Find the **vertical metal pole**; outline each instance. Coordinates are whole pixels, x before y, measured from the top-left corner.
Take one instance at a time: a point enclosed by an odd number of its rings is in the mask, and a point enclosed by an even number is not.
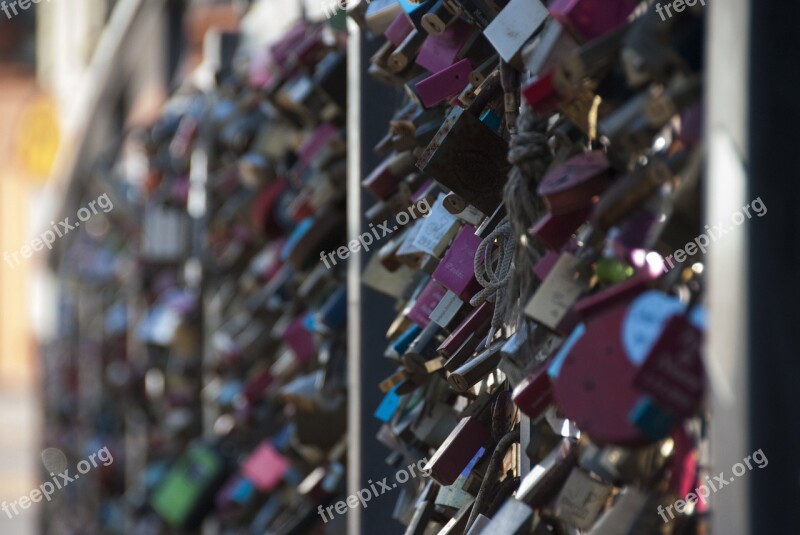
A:
[[[713,473],[725,470],[727,479],[733,464],[742,460],[748,453],[747,342],[748,338],[747,279],[747,265],[746,256],[749,245],[744,226],[739,226],[717,241],[709,251],[708,266],[709,330],[707,353],[707,366],[711,380],[713,417],[711,431]],[[709,42],[707,48],[706,128],[708,143],[708,176],[706,196],[706,214],[709,225],[730,220],[731,215],[747,203],[747,179],[742,165],[747,149],[747,132],[745,124],[747,105],[747,56],[748,0],[732,0],[725,3],[709,3]],[[726,534],[741,533],[748,522],[748,488],[746,482],[726,486],[723,492],[713,494],[713,533]]]
[[[348,310],[347,335],[348,368],[348,442],[347,491],[349,496],[358,491],[362,473],[361,459],[362,455],[361,441],[362,413],[361,367],[362,363],[361,346],[361,325],[359,320],[361,316],[360,262],[354,261],[361,257],[353,255],[348,265],[347,282]],[[348,43],[347,58],[348,62],[347,143],[348,172],[347,181],[347,211],[348,241],[360,231],[360,219],[361,133],[360,129],[361,107],[360,91],[362,35],[358,27],[348,19]],[[361,531],[361,518],[360,511],[354,509],[348,517],[348,535],[358,535]]]
[[[378,383],[393,372],[393,366],[382,357],[386,344],[384,334],[394,316],[392,300],[361,285],[361,271],[368,256],[360,252],[351,256],[348,266],[348,474],[347,494],[352,495],[362,488],[369,488],[368,480],[379,480],[390,474],[390,469],[384,461],[390,452],[374,438],[381,425],[372,415],[381,399]],[[363,176],[380,162],[372,148],[385,133],[397,99],[394,90],[365,76],[370,56],[377,50],[378,40],[369,41],[354,23],[349,20],[348,59],[348,124],[347,128],[348,160],[348,242],[360,235],[367,226],[362,210],[371,202],[363,192],[360,183]],[[369,502],[369,508],[355,508],[347,511],[348,535],[379,532],[384,535],[404,532],[401,525],[391,520],[396,498],[380,496]]]

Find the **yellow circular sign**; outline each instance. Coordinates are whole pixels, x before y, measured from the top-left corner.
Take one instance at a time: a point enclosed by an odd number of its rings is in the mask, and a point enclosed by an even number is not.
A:
[[[56,106],[49,97],[38,97],[22,111],[21,118],[14,136],[17,155],[23,169],[31,178],[43,181],[48,179],[55,160],[60,141],[60,132]]]

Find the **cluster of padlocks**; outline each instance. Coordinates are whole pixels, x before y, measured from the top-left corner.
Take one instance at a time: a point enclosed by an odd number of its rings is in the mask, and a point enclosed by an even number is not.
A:
[[[345,533],[348,511],[368,504],[348,483],[348,389],[380,389],[385,397],[373,410],[382,425],[373,447],[386,447],[390,466],[409,470],[383,499],[396,501],[393,517],[411,535],[588,533],[594,535],[705,533],[708,496],[683,501],[708,475],[706,378],[701,351],[704,328],[702,248],[685,246],[702,233],[702,85],[704,10],[700,3],[664,18],[651,5],[630,0],[377,0],[348,7],[346,15],[380,46],[362,73],[398,89],[392,118],[375,150],[384,161],[357,179],[375,201],[364,209],[369,226],[354,234],[348,226],[347,107],[347,36],[340,11],[332,21],[302,21],[264,51],[244,53],[235,34],[219,37],[213,88],[177,90],[152,128],[123,134],[111,160],[100,162],[83,198],[109,195],[115,209],[78,231],[58,263],[62,275],[60,345],[45,352],[49,443],[78,458],[107,445],[117,460],[92,476],[81,492],[61,494],[47,504],[48,522],[62,522],[64,510],[73,510],[76,525],[110,533],[192,533],[215,528],[221,533]],[[348,382],[347,297],[349,261],[369,256],[358,282],[396,299],[396,319],[387,328],[385,354],[396,370],[379,385]],[[376,533],[382,526],[361,525],[363,533]]]
[[[71,367],[46,374],[54,382],[79,381],[78,411],[59,403],[75,398],[53,391],[52,422],[66,428],[93,429],[92,443],[106,444],[117,457],[102,479],[84,483],[92,493],[55,498],[48,516],[56,523],[65,509],[75,507],[75,527],[101,526],[108,533],[195,532],[206,519],[228,533],[306,533],[320,520],[315,507],[343,489],[346,421],[345,349],[346,293],[342,262],[328,270],[319,260],[319,250],[335,249],[345,241],[345,128],[346,66],[345,35],[326,24],[303,21],[257,57],[242,57],[237,34],[221,34],[207,63],[217,65],[213,89],[185,89],[172,96],[152,128],[125,134],[114,162],[100,162],[93,186],[109,195],[115,205],[100,229],[82,229],[60,261],[64,283],[61,339],[71,342],[54,351],[54,365]],[[48,441],[79,457],[67,448],[74,436]]]
[[[410,534],[590,533],[594,534],[699,533],[707,515],[706,497],[692,500],[678,513],[658,514],[694,489],[704,477],[705,377],[700,351],[704,326],[701,251],[673,265],[672,254],[700,233],[700,202],[703,16],[700,4],[665,21],[649,6],[626,0],[599,2],[593,0],[484,2],[476,0],[374,3],[356,17],[370,33],[384,35],[384,44],[372,58],[368,71],[383,82],[404,88],[405,97],[376,149],[386,159],[361,182],[377,201],[372,213],[396,212],[423,197],[431,204],[431,214],[393,234],[368,267],[369,279],[405,278],[385,356],[397,362],[397,371],[380,385],[386,396],[377,415],[386,423],[379,437],[392,448],[428,454],[431,477],[405,509],[396,511]]]

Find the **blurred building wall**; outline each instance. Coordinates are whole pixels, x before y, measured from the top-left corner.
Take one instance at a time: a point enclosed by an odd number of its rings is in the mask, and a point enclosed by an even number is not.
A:
[[[38,259],[32,258],[22,265],[12,266],[4,261],[0,269],[0,420],[6,428],[0,435],[0,502],[17,500],[38,485],[37,458],[40,451],[35,349],[29,310],[31,264]],[[29,207],[33,194],[41,189],[41,183],[27,174],[19,162],[16,137],[23,112],[38,92],[33,71],[0,64],[0,124],[4,126],[0,131],[0,239],[0,254],[18,251],[28,240],[30,217]],[[30,509],[10,520],[5,514],[0,515],[0,532],[4,535],[23,535],[36,533],[36,510]]]
[[[37,77],[42,87],[47,89],[54,97],[62,114],[62,118],[67,124],[78,92],[81,88],[81,82],[87,70],[107,17],[107,0],[70,0],[65,2],[52,2],[40,3],[37,12]]]

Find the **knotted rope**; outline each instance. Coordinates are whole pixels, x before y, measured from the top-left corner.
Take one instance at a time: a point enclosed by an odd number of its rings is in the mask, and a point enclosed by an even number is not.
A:
[[[504,189],[504,201],[509,218],[515,268],[508,278],[508,283],[505,294],[513,297],[504,300],[503,318],[510,324],[517,325],[522,321],[521,310],[534,291],[534,279],[532,269],[542,255],[533,245],[527,230],[546,213],[544,204],[535,191],[551,162],[553,157],[548,141],[547,128],[547,119],[538,118],[529,106],[524,105],[518,118],[516,131],[511,137],[508,161],[513,165]]]
[[[495,304],[490,331],[485,342],[485,347],[489,346],[497,330],[505,323],[518,325],[524,320],[520,310],[534,292],[534,282],[532,268],[541,257],[541,253],[534,248],[527,231],[545,212],[543,201],[537,196],[536,189],[552,160],[552,153],[548,144],[547,120],[538,118],[528,106],[523,107],[517,121],[516,132],[512,134],[508,159],[512,166],[504,191],[504,201],[508,215],[500,223],[481,243],[476,252],[474,266],[476,278],[484,288],[469,301],[472,306],[478,306],[487,300]]]
[[[506,217],[500,223],[481,243],[476,252],[474,263],[474,270],[477,281],[483,286],[482,290],[472,297],[470,304],[475,307],[486,301],[494,302],[495,306],[490,331],[485,343],[485,347],[489,346],[497,329],[503,324],[505,315],[505,298],[508,281],[513,269],[514,242],[510,220]],[[497,249],[493,248],[497,241]]]

